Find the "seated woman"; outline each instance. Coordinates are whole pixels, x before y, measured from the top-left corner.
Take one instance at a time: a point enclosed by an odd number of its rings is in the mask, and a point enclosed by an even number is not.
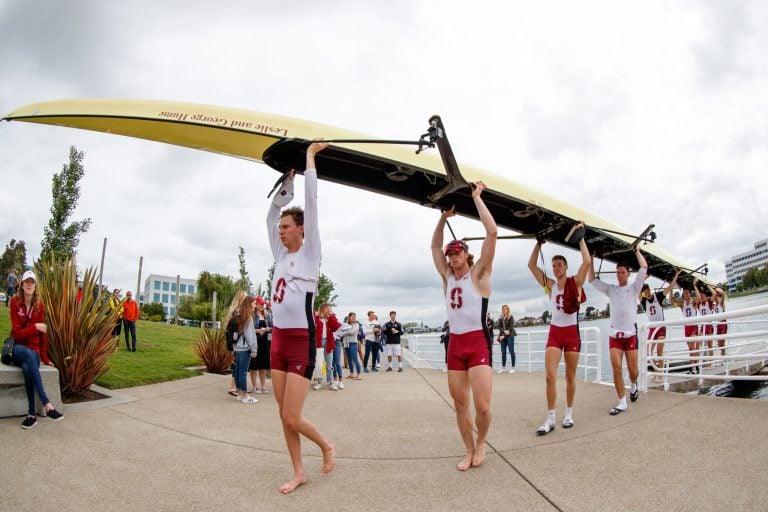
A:
[[[28,415],[22,423],[22,428],[26,429],[33,428],[37,423],[36,415],[35,390],[37,392],[47,417],[56,421],[61,419],[65,416],[56,410],[49,400],[44,390],[39,369],[40,362],[53,366],[47,355],[47,327],[45,321],[44,307],[36,289],[36,279],[33,271],[26,271],[22,277],[22,284],[19,288],[16,296],[11,299],[10,308],[10,313],[12,325],[11,335],[15,340],[12,356],[13,364],[21,368],[23,373],[28,404]]]

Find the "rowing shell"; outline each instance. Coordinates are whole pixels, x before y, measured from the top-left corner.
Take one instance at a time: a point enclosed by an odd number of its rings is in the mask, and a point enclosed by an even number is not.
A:
[[[367,135],[317,123],[253,111],[206,105],[147,100],[81,99],[44,102],[27,105],[6,115],[3,120],[57,125],[152,140],[265,163],[282,173],[291,168],[303,173],[306,149],[311,139],[340,140],[374,139]],[[650,274],[663,280],[671,280],[677,268],[693,268],[672,256],[657,245],[649,243],[648,230],[639,236],[628,235],[628,230],[590,212],[502,176],[485,172],[470,165],[460,164],[461,176],[467,182],[484,181],[488,188],[483,194],[483,198],[498,225],[519,233],[526,238],[542,237],[552,242],[578,250],[577,242],[566,238],[576,220],[582,220],[586,226],[585,237],[591,252],[610,261],[637,265],[631,249],[640,242],[648,261]],[[478,219],[469,187],[457,182],[435,151],[416,151],[407,145],[364,143],[335,143],[317,156],[318,178],[439,209],[455,206],[457,214]],[[691,275],[681,281],[692,281]],[[265,183],[265,194],[270,186]]]

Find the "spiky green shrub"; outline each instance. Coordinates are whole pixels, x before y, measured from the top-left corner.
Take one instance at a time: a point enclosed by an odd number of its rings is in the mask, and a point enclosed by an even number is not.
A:
[[[108,361],[118,348],[119,339],[112,335],[119,308],[112,310],[102,294],[94,298],[93,292],[98,286],[94,269],[90,267],[83,276],[81,299],[78,303],[78,277],[75,263],[71,260],[58,262],[51,259],[44,263],[38,263],[37,270],[39,292],[45,308],[48,339],[48,355],[59,371],[61,391],[63,395],[72,396],[84,394],[109,368]]]
[[[226,343],[225,333],[224,329],[211,329],[204,325],[201,328],[201,334],[199,339],[192,347],[194,352],[202,361],[206,367],[208,372],[213,373],[224,374],[229,373],[230,367],[234,358],[233,353],[227,350]]]

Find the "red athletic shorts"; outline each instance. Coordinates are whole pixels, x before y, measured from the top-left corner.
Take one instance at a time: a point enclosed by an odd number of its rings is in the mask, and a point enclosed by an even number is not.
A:
[[[718,323],[717,326],[717,334],[719,335],[728,333],[727,332],[727,324],[725,323]]]
[[[698,336],[698,326],[696,325],[685,325],[684,328],[684,333],[685,337]]]
[[[554,347],[567,352],[580,352],[580,344],[581,346],[580,335],[578,325],[575,324],[570,326],[560,326],[550,325],[546,348]]]
[[[313,334],[307,329],[299,328],[281,329],[273,326],[270,353],[270,369],[298,374],[309,380],[314,372],[316,353],[316,342]]]
[[[626,352],[629,351],[637,350],[638,346],[636,334],[631,336],[619,338],[609,337],[609,349],[619,349]]]
[[[651,341],[660,339],[666,337],[666,327],[654,327],[649,330],[648,340]]]
[[[700,329],[701,335],[711,335],[714,333],[714,329],[712,324],[708,324],[700,327],[702,328]]]
[[[484,331],[480,330],[461,334],[457,334],[451,333],[448,345],[447,358],[447,366],[448,370],[461,371],[466,371],[472,367],[484,365],[487,366],[492,366],[491,349],[491,345],[489,341],[486,337]]]

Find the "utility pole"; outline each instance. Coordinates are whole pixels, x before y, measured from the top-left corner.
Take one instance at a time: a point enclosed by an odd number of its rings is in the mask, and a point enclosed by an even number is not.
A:
[[[180,276],[180,275],[177,274],[176,283],[175,307],[174,309],[175,313],[174,323],[177,325],[179,324],[179,317],[178,313],[179,301]]]
[[[101,260],[99,275],[98,286],[99,293],[101,293],[102,287],[102,280],[104,264],[105,254],[107,242],[107,238],[105,237],[104,239]]]
[[[141,295],[140,296],[141,282],[141,278],[143,262],[143,256],[140,257],[140,258],[138,274],[137,281],[137,285],[135,295],[137,301],[140,301]]]
[[[213,290],[212,299],[212,320],[215,325],[216,319],[216,314],[217,296],[217,292]]]

